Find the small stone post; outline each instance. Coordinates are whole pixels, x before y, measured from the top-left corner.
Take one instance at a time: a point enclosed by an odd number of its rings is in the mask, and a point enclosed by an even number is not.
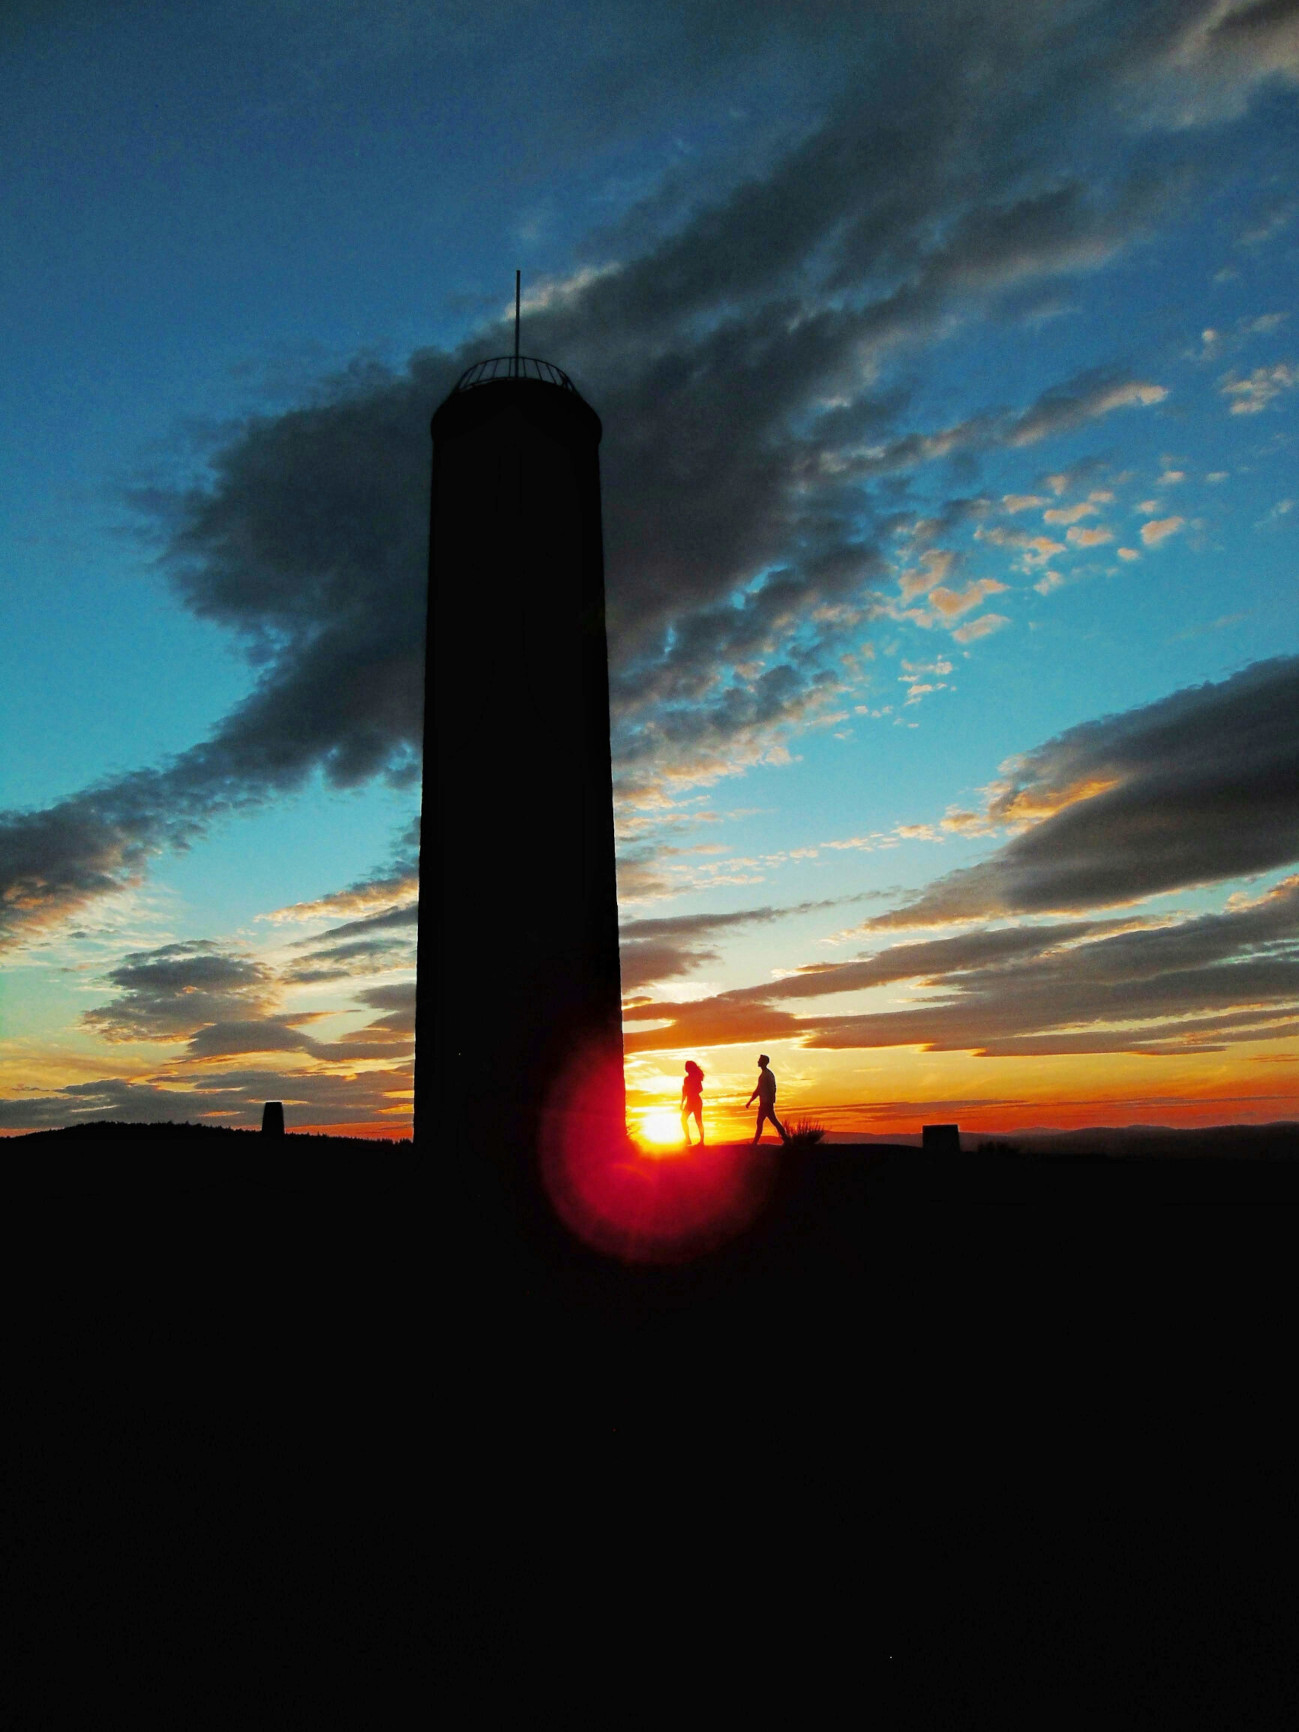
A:
[[[922,1126],[922,1147],[924,1151],[936,1154],[961,1154],[959,1127],[953,1124],[936,1124]]]

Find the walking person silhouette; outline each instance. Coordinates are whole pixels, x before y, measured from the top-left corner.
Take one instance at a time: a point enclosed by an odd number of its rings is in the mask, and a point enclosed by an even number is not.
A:
[[[761,1138],[764,1120],[769,1119],[780,1135],[782,1142],[788,1142],[788,1134],[776,1116],[774,1106],[777,1089],[775,1074],[769,1069],[769,1057],[765,1054],[758,1057],[759,1076],[757,1085],[745,1105],[750,1105],[756,1097],[759,1103],[756,1127],[753,1143],[757,1144]]]
[[[705,1139],[702,1118],[702,1086],[705,1075],[695,1061],[686,1061],[685,1068],[686,1075],[682,1086],[681,1103],[681,1123],[686,1144],[690,1146],[689,1118],[694,1117],[699,1131],[699,1145],[703,1146]]]

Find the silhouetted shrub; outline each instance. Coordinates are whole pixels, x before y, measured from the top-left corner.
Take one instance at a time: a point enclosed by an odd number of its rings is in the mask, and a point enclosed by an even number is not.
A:
[[[803,1147],[810,1147],[821,1141],[825,1134],[826,1127],[813,1119],[803,1117],[796,1119],[790,1119],[786,1126],[791,1144]]]

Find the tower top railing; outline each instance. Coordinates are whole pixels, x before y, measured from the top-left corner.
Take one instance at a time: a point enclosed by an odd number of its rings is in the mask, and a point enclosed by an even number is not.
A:
[[[495,381],[514,378],[523,378],[555,385],[576,395],[580,395],[570,378],[560,369],[547,361],[523,355],[507,355],[480,361],[466,370],[453,389],[453,394]]]

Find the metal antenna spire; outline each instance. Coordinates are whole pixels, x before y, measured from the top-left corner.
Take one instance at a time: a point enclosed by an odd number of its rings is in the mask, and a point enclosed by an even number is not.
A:
[[[513,375],[517,378],[519,369],[520,323],[521,270],[516,269],[515,324],[515,332],[513,366]]]

